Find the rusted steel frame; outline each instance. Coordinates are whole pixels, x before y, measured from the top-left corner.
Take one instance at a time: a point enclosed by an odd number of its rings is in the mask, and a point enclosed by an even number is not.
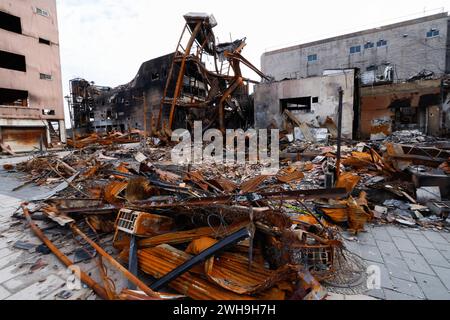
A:
[[[24,206],[22,206],[23,213],[31,228],[36,235],[52,252],[61,262],[65,264],[68,268],[75,265],[72,261],[59,250],[44,234],[36,225],[33,221],[31,217],[28,209]],[[87,285],[100,297],[105,300],[108,300],[108,295],[105,289],[97,283],[88,275],[81,270],[79,276],[81,281]]]
[[[225,238],[219,242],[204,251],[198,255],[189,260],[155,282],[150,286],[156,291],[162,288],[169,283],[180,276],[187,272],[196,265],[204,261],[225,248],[236,243],[245,239],[251,236],[251,234],[248,228],[244,228]]]
[[[337,151],[336,172],[336,176],[337,178],[336,180],[337,182],[341,174],[341,167],[340,169],[341,161],[341,151],[342,137],[342,133],[343,103],[343,90],[341,87],[338,89],[339,97],[338,118],[338,128],[337,147]]]
[[[226,129],[225,126],[225,105],[224,107],[225,102],[228,98],[243,82],[242,77],[239,76],[231,86],[226,90],[221,99],[219,103],[219,119],[220,129],[224,134]]]
[[[267,80],[271,80],[270,79],[249,61],[240,54],[241,53],[235,52],[233,53],[227,52],[225,54],[226,57],[238,60],[244,64],[256,73],[263,78]]]
[[[184,79],[186,64],[186,58],[190,55],[190,51],[193,45],[196,40],[196,37],[200,30],[201,30],[202,22],[198,22],[193,32],[185,50],[181,64],[179,73],[174,94],[174,99],[172,103],[170,112],[169,121],[169,129],[171,130],[173,126],[173,123],[176,106],[177,101],[181,93],[182,85]]]
[[[175,62],[178,52],[178,50],[181,44],[182,38],[183,38],[188,26],[189,25],[185,24],[181,36],[179,40],[173,57],[171,66],[169,71],[167,80],[165,88],[163,94],[163,98],[161,102],[159,115],[158,118],[157,128],[160,129],[162,128],[162,118],[164,103],[165,105],[164,100],[167,96],[171,81],[171,80],[173,73]]]
[[[255,193],[255,195],[261,196],[265,200],[281,200],[285,201],[290,200],[311,200],[320,198],[325,199],[333,199],[347,196],[347,191],[343,188],[336,189],[303,190],[261,193]],[[190,207],[220,204],[228,204],[236,202],[236,196],[222,196],[218,197],[208,197],[176,203],[169,204],[167,203],[155,205],[148,205],[148,201],[140,201],[131,204],[132,208],[134,205],[138,208],[163,208],[186,207]],[[253,194],[241,195],[242,198],[251,196]]]
[[[121,271],[127,279],[136,285],[136,286],[150,297],[155,297],[153,298],[160,299],[160,295],[152,290],[150,288],[134,275],[131,273],[99,246],[73,224],[72,223],[71,228],[75,233],[79,235],[90,245],[103,257],[110,263],[115,267]]]

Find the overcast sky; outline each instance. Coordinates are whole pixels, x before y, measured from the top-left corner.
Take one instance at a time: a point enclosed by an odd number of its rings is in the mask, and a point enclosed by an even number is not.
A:
[[[184,25],[183,14],[190,12],[205,12],[214,14],[219,25],[213,30],[221,42],[247,37],[247,45],[242,54],[259,68],[260,58],[265,51],[316,40],[414,18],[428,14],[438,13],[449,9],[448,0],[412,0],[404,1],[382,0],[348,0],[344,1],[328,0],[303,1],[297,0],[256,1],[248,0],[164,0],[160,1],[140,0],[57,0],[59,25],[62,70],[64,94],[68,94],[68,83],[71,78],[81,77],[98,84],[112,87],[129,82],[136,74],[142,62],[174,51]],[[255,74],[245,75],[257,79]]]

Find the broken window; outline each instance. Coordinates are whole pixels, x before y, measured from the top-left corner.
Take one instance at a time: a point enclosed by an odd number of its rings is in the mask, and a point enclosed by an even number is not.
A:
[[[55,116],[56,112],[55,114],[55,110],[49,109],[43,109],[42,112],[43,115],[46,116]]]
[[[311,112],[312,98],[310,97],[301,97],[297,98],[285,99],[280,100],[283,112],[286,110],[292,111],[296,111]]]
[[[151,77],[152,81],[155,81],[160,79],[160,74],[158,73],[152,73]]]
[[[21,106],[25,107],[28,106],[28,91],[18,90],[8,89],[4,88],[0,88],[0,105],[9,106]]]
[[[52,75],[51,75],[40,73],[40,79],[43,80],[52,80]]]
[[[361,46],[359,45],[357,46],[352,46],[350,49],[350,54],[360,53],[361,51]]]
[[[419,115],[418,108],[412,107],[400,107],[402,108],[397,108],[395,111],[395,128],[398,130],[406,129],[410,127],[412,125],[417,125],[419,121]]]
[[[440,33],[439,30],[435,29],[431,29],[431,30],[427,32],[426,36],[428,37],[426,38],[430,38],[439,36]]]
[[[2,68],[19,71],[24,72],[26,72],[26,63],[25,56],[12,53],[0,50],[0,68]]]
[[[381,41],[380,39],[377,43],[377,47],[382,47],[387,46],[387,41],[382,39]]]
[[[375,44],[374,43],[369,41],[370,42],[368,42],[364,45],[364,49],[367,49],[365,50],[369,49],[374,48]]]
[[[11,15],[7,13],[0,11],[0,28],[8,31],[13,32],[20,34],[22,33],[21,20],[19,17]]]
[[[36,7],[35,9],[35,13],[42,16],[47,17],[51,16],[50,15],[49,12],[43,9],[39,8]]]
[[[43,44],[48,45],[50,46],[51,44],[52,43],[48,40],[41,38],[39,38],[39,43]]]
[[[318,60],[318,58],[317,54],[312,54],[314,55],[308,55],[308,62],[313,62]]]

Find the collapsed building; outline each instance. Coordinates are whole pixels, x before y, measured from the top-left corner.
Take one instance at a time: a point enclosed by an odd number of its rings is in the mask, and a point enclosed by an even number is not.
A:
[[[96,86],[83,79],[75,79],[71,81],[72,105],[76,131],[82,133],[121,131],[136,129],[150,133],[181,128],[192,129],[195,120],[203,120],[205,130],[209,128],[245,128],[253,125],[253,104],[249,92],[249,84],[256,82],[242,76],[241,64],[246,66],[262,77],[266,77],[240,54],[246,45],[245,38],[234,42],[217,44],[213,29],[217,24],[214,16],[201,13],[190,13],[184,16],[186,23],[175,53],[170,54],[145,62],[134,79],[128,84],[114,88]]]

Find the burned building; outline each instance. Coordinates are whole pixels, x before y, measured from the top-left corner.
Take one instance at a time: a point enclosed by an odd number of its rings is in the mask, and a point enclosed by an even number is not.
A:
[[[363,82],[367,84],[407,80],[423,71],[437,77],[450,72],[450,40],[449,31],[450,21],[447,11],[414,19],[370,29],[280,49],[264,53],[261,59],[262,71],[278,80],[289,79],[296,79],[322,75],[324,70],[336,68],[357,68],[361,70]]]
[[[396,131],[407,130],[418,130],[430,136],[447,136],[450,132],[450,81],[445,78],[440,79],[432,79],[382,85],[380,86],[361,87],[361,138],[382,139]]]
[[[214,16],[202,13],[189,13],[184,16],[186,21],[176,52],[144,63],[136,76],[130,83],[116,88],[100,87],[81,79],[75,79],[71,81],[73,111],[76,131],[80,133],[97,132],[108,132],[113,130],[128,131],[134,129],[142,130],[146,133],[167,132],[179,128],[192,129],[195,120],[201,120],[205,129],[211,128],[230,129],[243,128],[253,125],[253,105],[249,92],[249,84],[256,82],[242,76],[241,64],[248,67],[260,76],[265,76],[240,54],[246,45],[245,38],[234,42],[217,44],[213,30],[217,25]]]
[[[26,0],[22,1],[0,0],[0,143],[3,149],[9,153],[30,151],[51,146],[56,146],[66,140],[61,74],[59,40],[56,4],[56,0]]]
[[[146,130],[146,125],[150,128],[158,116],[153,110],[159,110],[161,99],[167,79],[168,69],[170,66],[173,54],[169,54],[146,62],[142,64],[135,78],[127,84],[114,88],[99,86],[87,81],[83,79],[74,79],[70,82],[74,119],[76,132],[82,134],[96,132],[101,133],[110,132],[114,130],[123,132],[135,129],[142,130]]]
[[[283,103],[290,103],[295,117],[294,121],[315,128],[330,126],[330,120],[326,123],[327,117],[336,122],[338,105],[337,98],[339,85],[344,89],[344,100],[349,100],[351,95],[353,100],[344,106],[343,123],[343,135],[348,138],[382,140],[395,131],[408,130],[417,130],[430,136],[444,136],[449,134],[450,117],[449,112],[448,80],[449,68],[449,22],[448,13],[441,13],[407,21],[292,47],[264,53],[262,57],[262,68],[265,73],[272,76],[274,81],[255,86],[255,98],[256,127],[263,128],[268,124],[274,124],[281,128],[286,128],[286,123],[292,123],[283,117],[284,108]],[[347,85],[348,79],[337,80],[332,70],[356,70],[351,79],[352,86]]]
[[[263,83],[256,86],[255,93],[255,123],[257,128],[263,128],[270,127],[283,129],[293,132],[292,123],[296,126],[304,125],[313,128],[325,127],[330,124],[336,124],[338,120],[339,89],[342,88],[344,92],[343,101],[343,136],[350,139],[357,134],[358,124],[353,121],[359,113],[359,91],[357,71],[353,69],[344,70],[329,70],[323,77],[313,77],[302,79]]]

